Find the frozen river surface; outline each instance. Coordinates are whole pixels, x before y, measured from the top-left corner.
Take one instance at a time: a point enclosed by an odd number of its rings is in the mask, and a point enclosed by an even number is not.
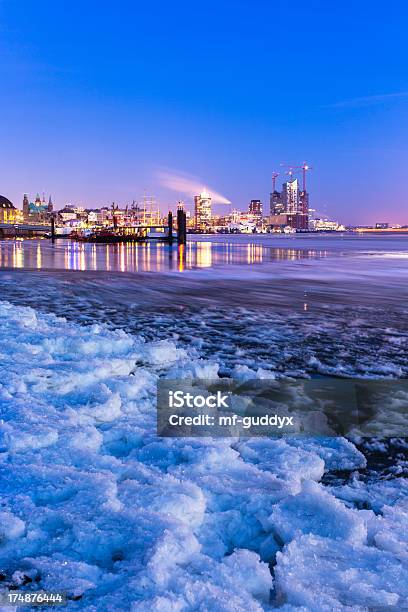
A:
[[[159,377],[235,378],[316,377],[329,375],[395,379],[408,377],[407,277],[408,241],[403,237],[320,236],[316,237],[198,237],[183,248],[156,245],[110,246],[42,241],[0,242],[0,327],[1,488],[2,492],[0,562],[4,584],[25,590],[33,584],[48,590],[67,590],[71,610],[271,610],[368,610],[380,607],[402,609],[408,605],[408,497],[406,439],[385,440],[305,439],[159,439],[155,433],[155,388]]]

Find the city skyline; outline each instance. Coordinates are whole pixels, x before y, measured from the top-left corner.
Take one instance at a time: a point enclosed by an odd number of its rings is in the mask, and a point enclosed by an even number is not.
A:
[[[335,218],[325,210],[319,210],[310,205],[310,192],[302,190],[301,179],[295,176],[296,172],[291,170],[273,174],[273,186],[269,194],[268,202],[253,198],[241,207],[236,206],[228,200],[222,201],[223,196],[204,187],[198,187],[198,193],[190,198],[174,200],[164,205],[156,200],[154,195],[146,193],[141,197],[128,202],[105,202],[95,206],[89,206],[72,202],[59,203],[55,206],[51,193],[45,199],[45,192],[34,191],[35,198],[30,196],[27,192],[23,194],[22,206],[19,202],[11,203],[27,217],[29,208],[34,212],[40,210],[56,213],[71,210],[82,210],[91,212],[97,210],[111,210],[115,207],[123,211],[136,207],[137,210],[155,211],[164,218],[171,210],[174,214],[180,206],[190,214],[191,218],[197,219],[197,203],[204,198],[204,202],[209,202],[208,211],[204,212],[204,218],[232,216],[236,213],[245,215],[247,211],[255,216],[266,218],[271,215],[280,215],[284,212],[291,214],[297,211],[306,219],[302,222],[297,221],[294,226],[302,230],[307,228],[307,219],[325,219],[352,227],[354,226],[340,218]],[[390,223],[384,219],[377,221],[371,225],[401,226],[406,227],[408,224],[395,221]],[[217,210],[217,202],[220,203],[220,197],[222,206],[221,210]],[[281,175],[281,186],[276,182]],[[364,222],[356,225],[364,226]],[[296,193],[294,197],[293,188]]]
[[[405,36],[403,23],[408,7],[398,0],[384,13],[382,3],[364,1],[348,10],[315,0],[308,4],[258,2],[249,11],[245,2],[208,3],[194,9],[184,0],[172,6],[157,1],[154,8],[123,1],[119,10],[95,2],[71,4],[69,11],[46,0],[42,4],[29,0],[22,7],[7,0],[0,3],[2,64],[0,70],[4,92],[0,104],[2,116],[2,139],[7,145],[0,169],[0,192],[20,207],[24,191],[51,192],[58,208],[70,203],[94,208],[112,202],[125,203],[141,196],[144,190],[157,196],[163,208],[178,197],[158,176],[162,168],[176,168],[182,173],[199,177],[208,188],[243,210],[254,197],[268,205],[272,172],[282,164],[307,159],[316,167],[310,179],[311,207],[349,224],[378,222],[408,223],[407,188],[399,175],[408,160],[407,135],[408,86],[405,74]],[[215,212],[222,212],[227,204],[215,204]],[[196,34],[205,30],[205,42]]]

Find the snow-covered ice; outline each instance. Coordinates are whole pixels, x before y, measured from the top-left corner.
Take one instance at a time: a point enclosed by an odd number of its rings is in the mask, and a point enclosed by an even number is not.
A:
[[[0,301],[0,395],[1,421],[0,458],[1,482],[0,530],[0,568],[6,584],[25,589],[34,581],[39,589],[68,591],[68,609],[172,611],[196,610],[255,611],[281,607],[285,610],[366,610],[378,606],[408,607],[408,540],[407,487],[404,478],[368,484],[354,477],[347,484],[325,485],[321,482],[326,470],[354,471],[365,466],[365,458],[350,440],[336,439],[161,439],[155,435],[155,398],[157,377],[191,376],[218,377],[221,368],[216,359],[202,359],[197,351],[174,340],[147,341],[139,336],[98,324],[83,326],[56,316]],[[231,376],[243,377],[245,371],[231,367]],[[262,368],[251,375],[265,377]]]

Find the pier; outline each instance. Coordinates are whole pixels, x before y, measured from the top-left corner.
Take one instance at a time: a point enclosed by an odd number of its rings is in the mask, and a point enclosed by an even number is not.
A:
[[[153,240],[160,241],[165,241],[171,244],[174,240],[173,227],[173,214],[169,212],[167,225],[151,224],[142,225],[122,226],[116,224],[112,227],[107,228],[103,227],[90,230],[84,230],[74,231],[70,237],[72,239],[85,242],[106,243],[114,243],[140,241],[149,241]],[[184,210],[177,210],[177,240],[178,244],[186,244],[186,214]],[[54,235],[55,229],[51,234]]]
[[[52,229],[52,225],[50,224],[45,225],[37,224],[22,223],[12,224],[2,223],[0,226],[0,239],[3,239],[7,237],[33,237],[39,235],[51,235]]]
[[[66,238],[85,242],[106,243],[106,244],[113,243],[156,240],[169,242],[171,245],[174,239],[173,228],[173,214],[169,212],[167,225],[152,224],[128,226],[121,226],[114,224],[114,227],[100,227],[87,230],[83,228],[77,230],[73,229],[71,233],[66,235],[58,232],[59,229],[55,222],[55,218],[51,216],[51,224],[37,224],[22,223],[16,224],[0,224],[0,239],[8,238],[43,236],[49,237],[53,241],[57,238]],[[177,240],[178,244],[186,244],[186,212],[180,208],[177,212]]]

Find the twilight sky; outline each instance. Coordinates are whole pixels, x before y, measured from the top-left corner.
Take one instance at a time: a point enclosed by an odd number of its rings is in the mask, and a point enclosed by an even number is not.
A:
[[[325,0],[206,0],[198,3],[190,0],[117,0],[72,0],[68,2],[45,0],[0,0],[0,137],[1,141],[0,192],[21,207],[22,193],[51,192],[58,209],[69,202],[90,207],[141,199],[144,190],[157,196],[163,211],[183,195],[168,189],[171,174],[192,175],[243,210],[252,197],[268,202],[272,174],[283,163],[300,165],[304,159],[315,167],[309,175],[311,205],[320,212],[345,223],[385,221],[408,223],[408,190],[405,175],[408,159],[408,47],[406,30],[408,3],[404,0],[345,0],[336,3]],[[219,213],[229,205],[218,204]]]

